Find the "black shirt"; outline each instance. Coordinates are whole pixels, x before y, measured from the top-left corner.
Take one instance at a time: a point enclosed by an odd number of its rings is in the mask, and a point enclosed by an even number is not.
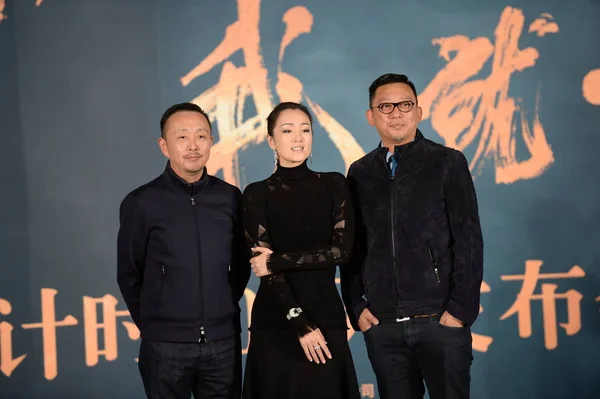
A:
[[[338,173],[319,173],[312,171],[304,163],[294,168],[278,167],[275,173],[267,179],[248,186],[243,195],[243,216],[246,239],[249,246],[267,247],[273,250],[267,265],[272,274],[262,277],[252,311],[252,330],[264,329],[294,329],[300,336],[315,328],[347,328],[345,312],[335,284],[336,265],[348,262],[353,244],[354,225],[353,210],[345,177]]]

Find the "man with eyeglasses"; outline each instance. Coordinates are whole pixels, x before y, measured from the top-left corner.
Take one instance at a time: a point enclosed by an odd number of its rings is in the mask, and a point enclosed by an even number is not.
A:
[[[354,163],[349,169],[348,177],[357,214],[355,246],[352,261],[341,269],[342,294],[353,329],[363,331],[369,357],[375,373],[381,398],[423,398],[426,386],[431,399],[468,398],[470,394],[470,369],[473,358],[470,327],[479,314],[480,287],[483,273],[483,243],[476,194],[466,158],[461,152],[426,139],[418,128],[422,113],[414,84],[403,74],[385,74],[376,79],[369,88],[369,108],[366,113],[369,124],[375,127],[381,139],[380,146]]]

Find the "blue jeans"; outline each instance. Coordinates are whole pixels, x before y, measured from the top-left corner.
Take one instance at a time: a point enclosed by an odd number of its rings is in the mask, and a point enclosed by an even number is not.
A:
[[[151,399],[189,399],[193,393],[194,398],[227,399],[239,399],[241,394],[241,344],[240,335],[230,338],[210,341],[203,343],[183,343],[161,342],[142,340],[139,357],[139,368],[147,397]]]
[[[454,328],[440,325],[438,316],[423,317],[401,322],[381,320],[379,326],[373,326],[364,333],[368,355],[377,379],[378,389],[381,399],[423,399],[426,384],[430,399],[468,399],[470,394],[470,369],[473,358],[472,353],[472,340],[470,328]]]

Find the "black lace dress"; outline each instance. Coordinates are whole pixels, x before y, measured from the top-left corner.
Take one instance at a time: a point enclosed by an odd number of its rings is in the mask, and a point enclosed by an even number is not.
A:
[[[353,243],[354,226],[352,205],[345,177],[338,173],[319,173],[311,171],[305,163],[295,168],[278,167],[276,172],[266,180],[249,185],[243,193],[244,223],[248,245],[267,247],[274,251],[267,264],[272,274],[262,278],[252,309],[251,336],[245,371],[243,398],[304,399],[308,398],[345,399],[360,398],[356,375],[347,339],[347,324],[343,306],[335,284],[336,266],[348,261]],[[322,331],[333,358],[324,364],[317,364],[307,359],[297,338],[317,327]]]

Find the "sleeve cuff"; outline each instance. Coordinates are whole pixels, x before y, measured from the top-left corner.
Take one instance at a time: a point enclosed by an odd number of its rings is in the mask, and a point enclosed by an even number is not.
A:
[[[367,307],[367,303],[361,297],[361,299],[355,302],[348,314],[349,318],[352,328],[356,331],[360,331],[360,329],[358,325],[358,321],[362,313]]]
[[[278,273],[282,271],[281,265],[280,263],[281,259],[279,255],[273,252],[274,253],[270,254],[267,260],[266,265],[268,270],[273,274]]]
[[[448,313],[449,313],[454,317],[461,321],[466,327],[470,327],[474,322],[478,315],[478,307],[476,312],[470,312],[467,308],[467,306],[461,305],[451,299],[450,300],[447,309]]]

